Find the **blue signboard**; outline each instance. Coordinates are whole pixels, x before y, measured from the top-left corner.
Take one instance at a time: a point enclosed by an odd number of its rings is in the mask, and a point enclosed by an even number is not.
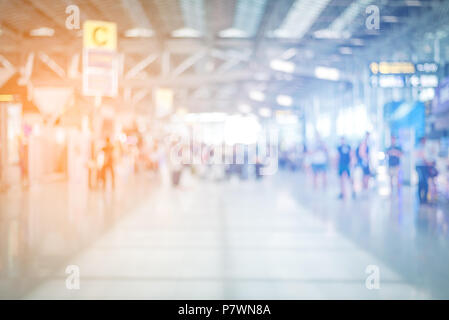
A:
[[[387,122],[389,123],[391,131],[393,135],[397,135],[400,129],[405,128],[415,128],[415,138],[418,139],[425,135],[425,105],[421,102],[410,102],[400,101],[398,102],[391,102],[386,104],[384,108],[384,115]]]

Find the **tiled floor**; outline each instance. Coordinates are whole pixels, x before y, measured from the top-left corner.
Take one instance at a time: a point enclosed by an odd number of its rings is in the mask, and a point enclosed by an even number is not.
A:
[[[406,271],[403,264],[416,258],[420,251],[408,245],[404,247],[405,253],[398,253],[402,258],[400,265],[390,259],[389,250],[398,244],[385,243],[389,239],[394,239],[395,227],[389,219],[382,219],[383,213],[377,218],[365,219],[369,212],[387,200],[374,195],[370,198],[338,202],[332,189],[325,192],[311,190],[308,180],[300,174],[280,174],[260,182],[250,181],[240,182],[234,181],[218,183],[204,181],[198,182],[192,181],[179,190],[163,187],[148,193],[146,200],[91,246],[67,263],[80,267],[80,290],[66,290],[64,268],[25,297],[29,299],[116,299],[290,299],[422,299],[438,297],[438,288],[433,291],[432,282],[416,283],[411,276],[415,273]],[[380,290],[368,290],[365,284],[368,275],[365,271],[370,264],[380,269]],[[429,262],[434,265],[446,263],[443,259]],[[406,241],[408,236],[400,230],[397,234]],[[367,230],[364,226],[363,222],[368,223]]]

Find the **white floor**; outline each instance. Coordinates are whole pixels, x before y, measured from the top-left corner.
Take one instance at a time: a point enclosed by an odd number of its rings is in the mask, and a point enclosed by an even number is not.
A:
[[[26,299],[415,299],[428,298],[427,294],[405,283],[402,278],[383,263],[334,231],[332,224],[326,225],[298,203],[291,194],[296,190],[289,190],[276,178],[259,183],[252,181],[241,183],[231,181],[219,184],[208,182],[190,183],[180,190],[162,188],[149,195],[146,204],[122,220],[108,233],[84,252],[69,263],[80,267],[80,290],[70,290],[66,289],[66,276],[63,269],[53,278],[40,286],[28,295]],[[378,266],[380,271],[380,290],[368,290],[365,284],[368,274],[364,272],[369,265]]]

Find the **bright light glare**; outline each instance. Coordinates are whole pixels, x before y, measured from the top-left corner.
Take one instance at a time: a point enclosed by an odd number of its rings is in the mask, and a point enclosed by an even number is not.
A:
[[[338,81],[340,77],[340,73],[338,69],[325,67],[316,67],[315,70],[315,76],[320,79],[336,81]]]
[[[246,116],[234,115],[232,116],[228,116],[225,123],[224,131],[225,143],[229,145],[232,145],[240,143],[245,144],[253,144],[257,142],[258,137],[261,127],[256,117],[252,116]]]
[[[315,32],[314,33],[314,37],[318,39],[347,39],[352,35],[348,32],[344,32],[346,31],[341,32],[333,30],[325,29],[321,30],[319,30]]]
[[[182,28],[172,32],[172,36],[176,38],[197,38],[202,36],[201,32],[194,29],[188,28]]]
[[[426,88],[421,91],[419,96],[419,100],[424,102],[427,101],[433,100],[435,96],[435,89],[433,88]]]
[[[293,102],[293,101],[292,97],[285,95],[281,95],[277,96],[277,103],[282,106],[288,107],[292,106]]]
[[[40,37],[50,37],[54,35],[55,31],[54,29],[46,27],[42,27],[42,28],[33,29],[30,33],[31,36]]]
[[[295,70],[295,64],[291,62],[287,61],[279,60],[280,59],[275,59],[270,62],[270,67],[274,70],[289,73],[293,73]]]
[[[132,28],[134,29],[130,29],[125,32],[125,36],[128,37],[135,38],[139,37],[144,38],[148,38],[154,36],[154,31],[150,29],[144,28]]]
[[[282,112],[277,112],[276,115],[276,122],[281,125],[296,125],[298,122],[298,118],[296,115]]]
[[[260,108],[259,110],[259,114],[261,117],[265,117],[266,118],[271,117],[272,113],[270,108],[263,107],[265,108]]]
[[[65,141],[65,133],[64,129],[60,128],[59,127],[56,131],[56,134],[55,139],[58,144],[63,144]]]
[[[366,131],[371,131],[373,128],[372,124],[369,119],[366,109],[365,105],[361,105],[351,108],[346,108],[340,111],[337,120],[337,134],[340,136],[345,136],[351,138],[359,138],[363,137]]]
[[[257,91],[250,91],[249,96],[252,100],[256,101],[261,102],[265,101],[265,94],[263,92]]]
[[[331,119],[329,115],[325,114],[321,115],[320,115],[317,121],[316,128],[318,132],[322,138],[326,138],[330,136],[331,130]]]
[[[228,29],[222,30],[219,34],[220,37],[223,38],[244,38],[248,37],[248,34],[246,32],[239,29],[234,28],[230,28]]]
[[[187,122],[192,123],[200,123],[219,122],[223,122],[226,120],[227,114],[218,112],[212,112],[208,113],[189,113],[184,116],[184,120]]]
[[[239,111],[246,114],[251,112],[252,110],[251,106],[247,104],[243,104],[239,105]]]

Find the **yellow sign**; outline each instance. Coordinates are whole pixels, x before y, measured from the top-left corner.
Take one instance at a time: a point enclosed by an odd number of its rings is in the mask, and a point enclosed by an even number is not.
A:
[[[5,94],[0,94],[0,102],[12,102],[14,99],[13,95]]]
[[[89,49],[96,49],[117,50],[117,26],[115,23],[99,21],[94,21],[90,20],[85,22],[83,27],[84,35],[84,48]]]
[[[413,74],[415,73],[415,67],[413,63],[407,62],[382,62],[378,63],[374,62],[370,64],[370,69],[373,74]]]

